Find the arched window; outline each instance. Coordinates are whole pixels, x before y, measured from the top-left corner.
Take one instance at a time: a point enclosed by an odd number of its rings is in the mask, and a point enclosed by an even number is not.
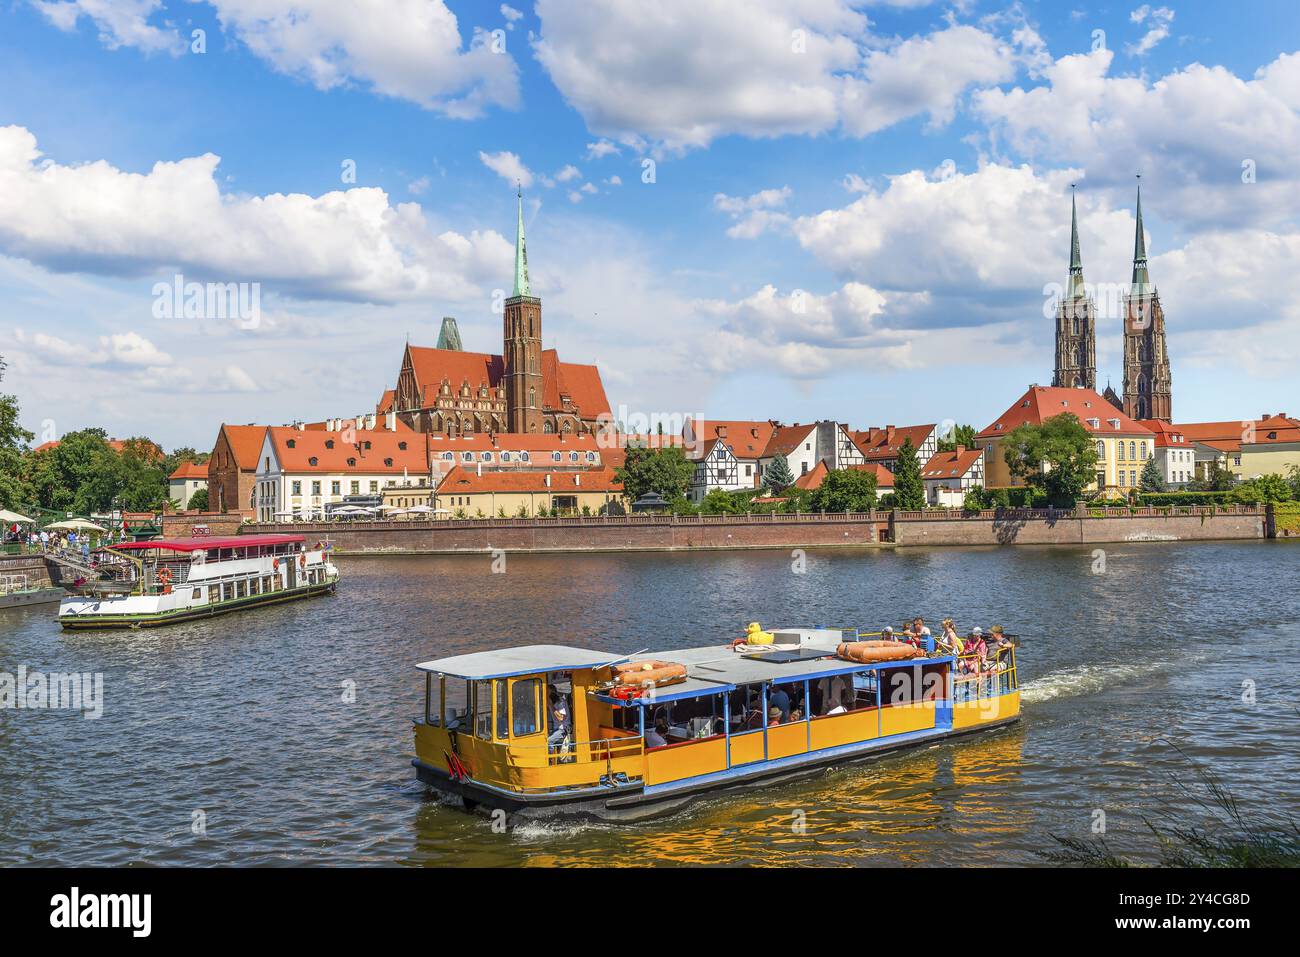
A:
[[[1123,442],[1119,441],[1117,444],[1117,457],[1118,461],[1123,462],[1125,459],[1125,447]]]
[[[536,408],[535,395],[535,388],[530,387],[529,392],[529,408]]]
[[[523,462],[530,462],[530,454],[526,451],[522,451],[520,454],[520,460]]]
[[[1135,442],[1131,441],[1129,443],[1129,456],[1130,460],[1136,461],[1136,446]]]
[[[551,457],[554,462],[558,462],[562,461],[562,454],[558,451],[553,451]]]
[[[1098,458],[1103,459],[1105,458],[1105,446],[1104,441],[1098,440],[1096,444],[1097,448],[1097,452]]]
[[[462,461],[469,463],[473,463],[473,453],[469,451],[463,451],[462,454]]]
[[[1145,461],[1149,457],[1147,443],[1146,441],[1142,441],[1139,447],[1141,460]]]
[[[543,426],[544,433],[550,434],[554,432],[554,427],[552,422],[546,421]]]

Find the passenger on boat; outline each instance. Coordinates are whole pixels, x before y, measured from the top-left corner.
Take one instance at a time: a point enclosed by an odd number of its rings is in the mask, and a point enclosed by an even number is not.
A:
[[[982,670],[988,647],[983,635],[982,628],[976,626],[972,631],[971,635],[964,643],[964,652],[967,657],[966,661],[965,670],[969,672],[977,672]]]
[[[800,709],[796,708],[791,710],[789,721],[792,723],[800,722],[804,720],[803,712]]]
[[[782,713],[780,709],[776,707],[770,707],[768,715],[768,727],[779,726],[782,722]]]
[[[912,631],[914,638],[914,644],[928,653],[932,653],[935,649],[935,643],[929,628],[925,626],[923,617],[918,616],[913,619],[912,626]]]
[[[648,730],[645,735],[645,748],[651,748],[662,747],[667,745],[668,724],[661,718],[656,722],[654,727]]]
[[[840,713],[845,710],[843,702],[848,690],[845,680],[842,676],[836,675],[831,677],[819,679],[818,687],[821,692],[822,708],[822,714]]]
[[[894,629],[890,626],[885,626],[882,631],[881,634],[883,640],[900,640],[895,636]]]
[[[570,732],[568,708],[564,696],[552,687],[550,694],[550,714],[552,731],[547,740],[548,746],[551,750],[558,749],[568,737]]]
[[[778,711],[781,716],[781,721],[788,721],[791,708],[791,702],[788,693],[779,685],[774,687],[768,696],[769,705]]]
[[[962,655],[963,644],[955,628],[952,618],[944,618],[942,624],[943,632],[939,642],[942,649],[947,653],[958,656]]]

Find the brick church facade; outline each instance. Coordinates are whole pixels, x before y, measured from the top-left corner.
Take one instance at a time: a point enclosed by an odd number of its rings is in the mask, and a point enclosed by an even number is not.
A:
[[[450,435],[482,433],[588,434],[598,431],[600,418],[609,415],[610,407],[596,366],[561,362],[555,349],[542,349],[542,301],[531,293],[520,195],[517,227],[514,290],[504,305],[502,355],[475,353],[452,348],[405,347],[396,388],[381,399],[379,412],[396,411],[398,418],[417,431]],[[442,336],[439,345],[449,345]]]

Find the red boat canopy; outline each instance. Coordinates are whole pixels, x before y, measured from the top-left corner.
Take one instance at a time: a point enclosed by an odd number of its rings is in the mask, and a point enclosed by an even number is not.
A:
[[[190,552],[232,548],[241,549],[254,547],[301,543],[305,540],[303,535],[279,534],[218,537],[206,536],[127,542],[109,546],[114,550],[148,550],[155,549],[179,552]]]

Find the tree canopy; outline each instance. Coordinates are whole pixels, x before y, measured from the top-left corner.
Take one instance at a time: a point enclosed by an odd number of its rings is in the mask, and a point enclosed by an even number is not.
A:
[[[689,487],[696,468],[695,464],[687,459],[682,449],[674,447],[651,449],[635,447],[627,447],[624,464],[616,470],[616,478],[623,483],[626,495],[633,501],[652,491],[669,500],[682,498]]]
[[[895,507],[906,510],[917,510],[925,507],[925,493],[918,453],[909,436],[905,438],[900,448],[894,472],[894,497]]]
[[[777,454],[764,472],[763,478],[764,484],[774,495],[779,495],[786,489],[794,484],[795,478],[789,466],[786,456]]]
[[[817,489],[812,492],[810,504],[814,511],[838,512],[849,511],[866,511],[876,507],[877,481],[873,472],[857,469],[830,470]]]
[[[1025,423],[1012,430],[1003,441],[1004,457],[1012,473],[1030,486],[1042,489],[1047,495],[1050,504],[1059,507],[1071,507],[1096,479],[1097,452],[1093,438],[1077,417],[1071,413],[1063,413],[1047,419],[1040,425]]]

